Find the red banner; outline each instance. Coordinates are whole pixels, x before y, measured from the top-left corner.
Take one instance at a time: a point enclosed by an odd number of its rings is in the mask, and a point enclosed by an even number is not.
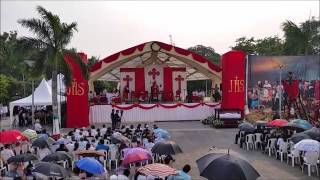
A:
[[[244,110],[245,100],[245,53],[241,51],[229,51],[223,55],[221,59],[222,63],[222,101],[221,108],[224,109],[237,109]]]
[[[72,72],[72,84],[68,87],[67,92],[67,128],[84,127],[88,126],[89,124],[89,115],[88,92],[88,82],[83,76],[80,68],[76,61],[75,61],[71,55],[65,55],[64,58],[65,60],[68,64]],[[83,62],[87,63],[87,58],[86,54],[82,53],[79,53],[80,57],[82,58]]]

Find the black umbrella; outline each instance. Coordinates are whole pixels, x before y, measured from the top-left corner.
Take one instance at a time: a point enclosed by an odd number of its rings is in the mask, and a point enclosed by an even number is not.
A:
[[[48,147],[49,149],[49,144],[47,140],[43,138],[39,138],[35,140],[32,144],[32,146],[42,148]]]
[[[305,132],[300,132],[302,133],[297,133],[292,135],[290,138],[291,141],[295,144],[300,141],[304,139],[312,139],[310,135],[309,137],[309,135],[304,133]]]
[[[52,154],[50,154],[48,155],[43,158],[42,161],[48,162],[55,161],[61,161],[66,160],[71,161],[71,157],[65,152],[56,152]]]
[[[201,176],[211,180],[254,180],[258,178],[260,176],[258,172],[246,161],[242,159],[229,154],[219,153],[212,153],[206,155],[202,157],[196,161]]]
[[[320,139],[320,128],[316,128],[314,127],[310,129],[303,132],[305,134],[309,135],[312,139],[317,140],[319,141]]]
[[[39,158],[35,155],[30,153],[25,153],[27,154],[22,154],[10,157],[7,161],[8,163],[19,162],[26,162],[36,160]]]
[[[159,142],[155,144],[151,150],[153,153],[161,155],[172,155],[180,153],[182,153],[182,152],[181,148],[174,142],[172,141],[161,141],[163,142]]]
[[[53,163],[45,162],[41,162],[36,164],[34,170],[31,172],[36,172],[42,174],[46,176],[53,177],[60,177],[64,178],[68,176],[69,176],[68,172],[61,166],[57,164]]]

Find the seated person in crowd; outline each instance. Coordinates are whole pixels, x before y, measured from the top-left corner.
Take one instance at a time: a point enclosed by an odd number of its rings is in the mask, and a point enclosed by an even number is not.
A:
[[[59,148],[56,149],[56,152],[61,151],[68,152],[70,151],[66,148],[65,144],[61,144],[60,143]]]
[[[7,160],[11,157],[15,155],[12,149],[11,149],[9,144],[5,144],[4,147],[4,149],[0,152],[0,156],[1,156],[5,164],[6,162],[7,164]]]
[[[41,120],[37,119],[34,125],[34,130],[39,134],[40,134],[42,130],[42,125],[41,127],[40,121]]]
[[[95,149],[96,150],[103,150],[108,151],[109,149],[109,147],[108,146],[104,144],[104,140],[102,139],[101,138],[98,144]]]
[[[178,175],[174,176],[170,176],[169,175],[168,180],[191,180],[191,176],[187,174],[189,173],[188,172],[191,170],[191,166],[188,164],[186,164],[183,168],[183,169],[178,171]]]

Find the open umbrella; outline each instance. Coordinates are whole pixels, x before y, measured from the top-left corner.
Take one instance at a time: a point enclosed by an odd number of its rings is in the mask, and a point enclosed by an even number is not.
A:
[[[296,119],[291,121],[290,122],[283,126],[283,127],[294,128],[300,129],[303,130],[307,130],[312,128],[312,126],[308,121],[300,119]]]
[[[45,175],[45,176],[54,177],[58,177],[65,178],[70,175],[68,173],[63,167],[59,165],[54,163],[44,162],[40,162],[36,164],[35,163],[35,168],[31,171],[34,172],[39,173]]]
[[[200,176],[204,177],[211,180],[252,180],[256,179],[260,176],[259,174],[247,161],[229,154],[221,153],[211,153],[202,157],[196,161],[198,168],[200,172]]]
[[[171,167],[164,164],[156,163],[152,164],[150,164],[140,167],[137,171],[146,175],[150,175],[152,176],[164,178],[168,176],[177,174],[177,173],[176,169],[172,168]]]
[[[20,131],[16,130],[4,130],[6,131],[1,131],[0,134],[0,143],[5,144],[10,144],[15,143],[19,141],[29,140],[28,139],[28,138],[23,135]]]
[[[30,153],[25,153],[27,154],[22,154],[10,157],[7,161],[9,164],[15,162],[25,162],[37,160],[39,158],[35,155]]]
[[[56,152],[52,154],[50,154],[48,155],[43,158],[42,161],[47,162],[55,161],[59,161],[66,160],[71,161],[71,157],[65,152]]]
[[[238,128],[243,131],[248,132],[254,132],[255,129],[253,125],[247,122],[245,122],[240,124],[239,124]]]
[[[320,142],[319,142],[315,140],[309,139],[305,139],[298,142],[298,143],[294,145],[294,149],[296,149],[300,151],[311,151],[320,152]]]
[[[102,152],[101,152],[94,150],[82,150],[77,152],[76,151],[76,155],[82,156],[85,157],[97,157],[104,156],[106,155]]]
[[[305,134],[309,135],[312,139],[320,141],[320,128],[318,128],[312,127],[312,128],[303,132]]]
[[[273,120],[267,123],[267,126],[278,127],[282,127],[288,123],[288,121],[283,119],[276,119],[274,120]]]
[[[151,159],[151,155],[150,152],[144,149],[140,148],[127,148],[123,150],[124,154],[124,158],[122,162],[122,164],[126,165],[132,163],[136,162],[143,161]]]
[[[154,128],[154,132],[157,137],[162,138],[167,140],[170,139],[170,133],[167,131],[163,129],[159,128],[155,129]]]
[[[46,134],[40,134],[38,135],[38,139],[41,138],[45,139],[46,141],[47,139],[48,144],[52,144],[56,141],[54,139],[50,137]]]
[[[42,148],[48,147],[49,149],[49,144],[47,140],[44,138],[40,138],[36,139],[36,140],[32,142],[32,146]]]
[[[90,158],[86,157],[87,158],[82,158],[82,159],[76,162],[76,165],[79,169],[83,170],[92,174],[101,174],[105,172],[105,170],[101,163],[95,159],[94,158]]]
[[[118,132],[116,132],[112,134],[112,138],[119,140],[121,142],[128,143],[131,141],[129,139],[120,133]]]
[[[31,140],[36,139],[38,135],[37,135],[36,131],[35,131],[31,129],[27,129],[21,133],[23,134],[23,135],[27,137]]]
[[[289,140],[296,144],[297,143],[302,140],[307,139],[312,139],[310,135],[309,137],[309,135],[304,133],[305,132],[303,132],[294,134],[288,139],[291,139]]]
[[[181,148],[174,142],[172,141],[162,141],[157,143],[152,147],[151,151],[156,154],[163,155],[172,155],[180,153],[182,153],[182,152]]]

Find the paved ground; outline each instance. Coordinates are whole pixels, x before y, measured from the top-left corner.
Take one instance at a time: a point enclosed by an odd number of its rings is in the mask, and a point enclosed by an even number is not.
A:
[[[308,177],[305,170],[305,174],[302,173],[299,167],[292,167],[284,162],[282,163],[274,158],[261,153],[260,151],[247,151],[234,144],[234,136],[238,129],[216,129],[203,125],[198,121],[193,121],[191,122],[161,122],[155,123],[160,127],[167,130],[171,133],[172,139],[179,144],[184,152],[183,154],[179,154],[174,157],[176,161],[173,166],[179,169],[185,164],[190,164],[192,168],[190,174],[194,180],[200,180],[205,178],[200,177],[195,161],[207,153],[208,153],[210,147],[214,146],[221,149],[230,149],[232,154],[240,155],[242,157],[248,160],[261,175],[260,180],[318,180],[320,177],[315,177],[315,173],[312,177]],[[8,129],[8,124],[4,121],[0,122],[1,128]],[[66,129],[62,130],[66,132]]]
[[[282,163],[274,157],[270,157],[265,154],[263,154],[259,151],[247,151],[234,144],[234,136],[238,129],[214,129],[203,125],[199,122],[172,122],[168,123],[156,123],[161,127],[170,131],[172,136],[172,139],[178,143],[184,151],[184,153],[176,156],[176,161],[174,165],[177,168],[181,168],[186,162],[192,166],[191,174],[194,179],[202,179],[199,174],[195,161],[207,153],[210,147],[214,146],[222,149],[226,148],[237,154],[239,153],[243,158],[246,158],[261,175],[260,180],[310,180],[318,180],[320,177],[309,177],[301,172],[300,168],[296,167],[294,168],[284,162]]]

